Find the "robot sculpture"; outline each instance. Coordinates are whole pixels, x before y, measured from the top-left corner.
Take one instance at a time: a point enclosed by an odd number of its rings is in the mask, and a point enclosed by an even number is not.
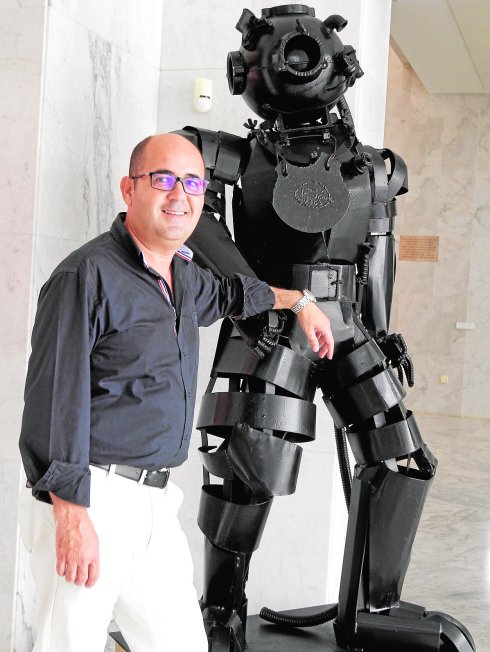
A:
[[[403,375],[413,385],[411,363],[402,336],[388,333],[395,265],[393,228],[396,214],[395,197],[408,191],[404,160],[388,149],[377,149],[359,143],[344,93],[363,74],[353,48],[343,45],[337,34],[348,22],[336,14],[321,22],[309,6],[290,4],[263,9],[260,19],[245,8],[236,26],[243,36],[240,50],[228,54],[228,80],[231,93],[241,96],[263,122],[248,120],[248,138],[190,127],[179,131],[201,148],[210,181],[201,222],[189,242],[198,262],[221,274],[253,274],[275,286],[310,291],[331,322],[336,347],[333,360],[322,360],[311,351],[292,314],[270,313],[244,321],[225,320],[221,330],[211,376],[198,419],[203,441],[201,456],[205,472],[198,522],[205,537],[205,579],[201,605],[212,652],[242,652],[246,646],[247,602],[245,588],[251,555],[258,547],[274,496],[294,493],[302,451],[297,444],[315,439],[314,393],[319,386],[334,422],[349,513],[338,606],[322,617],[333,619],[337,644],[348,649],[470,652],[475,649],[470,633],[452,617],[399,600],[414,538],[437,462],[425,444],[411,412],[404,407]],[[234,242],[225,224],[225,184],[233,185]],[[356,462],[352,479],[345,456],[346,437]],[[266,616],[295,626],[306,624],[266,611]],[[213,391],[217,378],[227,378],[227,391]],[[223,439],[218,447],[208,446],[209,433]],[[218,484],[210,483],[210,474],[224,480]]]

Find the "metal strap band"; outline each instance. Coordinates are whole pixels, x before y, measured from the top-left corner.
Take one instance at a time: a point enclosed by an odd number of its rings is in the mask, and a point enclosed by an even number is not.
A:
[[[373,204],[371,213],[370,222],[378,220],[390,218],[394,218],[397,215],[396,204],[394,201],[387,203],[377,203]]]
[[[289,495],[295,492],[302,453],[302,449],[297,445],[249,427],[245,424],[236,424],[228,442],[224,442],[219,448],[212,446],[199,447],[199,451],[202,463],[206,470],[213,475],[228,480],[239,479],[250,488],[254,495],[266,495],[270,496]]]
[[[213,371],[221,376],[252,376],[274,384],[305,400],[313,400],[316,388],[315,364],[309,360],[289,349],[278,344],[264,359],[259,359],[241,338],[230,338],[220,352],[220,358],[214,363]]]
[[[338,427],[343,427],[362,422],[375,415],[386,411],[401,401],[405,395],[403,388],[389,367],[380,373],[357,384],[343,390],[334,396],[324,396],[323,399],[335,422]]]
[[[205,162],[206,168],[214,170],[215,166],[216,157],[219,145],[219,138],[216,132],[204,129],[199,129],[192,126],[185,126],[183,130],[178,133],[185,136],[185,132],[191,132],[198,140],[198,146],[201,151],[202,156]]]
[[[233,552],[250,553],[258,548],[265,525],[272,503],[272,499],[249,505],[239,504],[226,501],[223,497],[223,485],[204,485],[202,491],[198,514],[198,524],[202,532],[214,545]]]
[[[412,453],[423,445],[423,440],[412,412],[408,411],[406,420],[384,426],[378,429],[364,431],[348,432],[347,436],[356,462],[362,464],[370,464],[385,460],[401,457]]]
[[[397,213],[396,206],[396,202],[392,200],[392,201],[383,204],[377,203],[373,204],[372,211],[369,222],[369,233],[386,233],[394,230],[395,222],[395,217]]]
[[[373,234],[376,233],[380,233],[384,234],[393,231],[395,227],[395,222],[394,217],[387,217],[383,218],[373,218],[369,220],[369,232]]]
[[[383,158],[379,150],[373,147],[364,145],[364,150],[370,154],[372,158],[372,163],[374,178],[374,203],[386,203],[388,200],[388,180],[386,166]]]
[[[386,203],[392,201],[396,196],[407,192],[407,170],[406,165],[402,158],[391,150],[387,149],[377,149],[370,146],[364,146],[364,150],[371,154],[373,161],[375,188],[374,202]],[[389,159],[391,168],[389,177],[386,169],[385,160]]]
[[[302,449],[295,444],[256,430],[244,424],[237,424],[233,430],[227,449],[227,455],[231,466],[236,476],[240,479],[252,490],[253,494],[276,496],[290,495],[295,491],[302,453]]]
[[[216,446],[203,446],[198,449],[202,464],[207,471],[216,477],[228,480],[233,480],[235,476],[227,456],[225,449],[220,446],[218,449]]]
[[[256,429],[266,429],[282,432],[287,432],[287,440],[295,442],[303,442],[315,439],[315,426],[316,408],[315,404],[296,398],[264,394],[236,392],[218,392],[204,395],[202,401],[196,427],[206,429],[208,433],[224,437],[236,423],[245,423]]]
[[[336,368],[338,379],[343,386],[347,386],[351,385],[364,374],[375,367],[384,364],[385,357],[381,350],[374,340],[368,340],[367,342],[351,352],[337,362]]]
[[[220,140],[214,173],[213,176],[230,184],[234,184],[237,180],[239,172],[241,157],[241,149],[243,146],[244,139],[232,134],[220,130],[219,134]]]
[[[388,184],[388,199],[392,201],[395,197],[408,191],[407,176],[407,166],[401,157],[391,150],[384,148],[382,152],[383,157],[390,160],[391,169]]]

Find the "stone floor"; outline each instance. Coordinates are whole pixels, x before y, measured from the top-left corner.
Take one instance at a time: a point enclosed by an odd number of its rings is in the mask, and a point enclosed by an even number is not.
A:
[[[488,617],[490,610],[490,485],[487,467],[490,456],[490,421],[418,414],[417,420],[426,442],[439,461],[438,471],[426,504],[412,553],[412,559],[405,583],[402,599],[424,605],[429,609],[446,612],[463,622],[473,635],[478,652],[490,652]],[[114,642],[108,642],[107,652],[114,651]]]
[[[448,613],[463,622],[473,635],[478,652],[490,652],[488,617],[490,610],[490,489],[488,463],[490,456],[490,421],[418,414],[417,420],[426,442],[439,461],[438,471],[427,501],[415,542],[403,594],[405,600],[424,604],[427,608]]]

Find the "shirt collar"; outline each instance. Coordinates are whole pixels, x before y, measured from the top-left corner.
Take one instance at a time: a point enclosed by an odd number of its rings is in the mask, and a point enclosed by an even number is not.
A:
[[[176,251],[176,255],[190,263],[193,257],[193,251],[188,247],[184,244],[179,247],[180,248]]]
[[[144,263],[144,258],[143,254],[124,225],[126,214],[125,212],[121,212],[117,216],[110,229],[110,232],[115,239],[121,246],[134,255],[136,255],[141,262]],[[187,262],[191,261],[193,257],[193,251],[185,245],[181,245],[175,254],[177,256]]]

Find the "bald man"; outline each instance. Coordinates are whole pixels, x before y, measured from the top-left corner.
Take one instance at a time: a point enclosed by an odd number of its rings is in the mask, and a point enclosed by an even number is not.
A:
[[[184,244],[198,223],[206,189],[204,162],[199,151],[187,140],[173,133],[147,138],[136,146],[131,157],[129,174],[119,184],[128,211],[118,215],[110,230],[70,254],[54,271],[40,292],[25,391],[25,405],[20,442],[28,489],[21,498],[21,533],[30,554],[36,586],[36,652],[103,652],[109,623],[114,616],[132,652],[206,652],[208,647],[192,577],[193,569],[188,545],[177,518],[183,492],[169,480],[170,469],[183,463],[187,457],[195,402],[199,329],[229,315],[243,319],[269,309],[291,309],[302,297],[301,292],[276,289],[251,277],[220,278],[192,263],[192,253]],[[313,349],[331,358],[334,346],[328,319],[312,302],[297,315]]]

